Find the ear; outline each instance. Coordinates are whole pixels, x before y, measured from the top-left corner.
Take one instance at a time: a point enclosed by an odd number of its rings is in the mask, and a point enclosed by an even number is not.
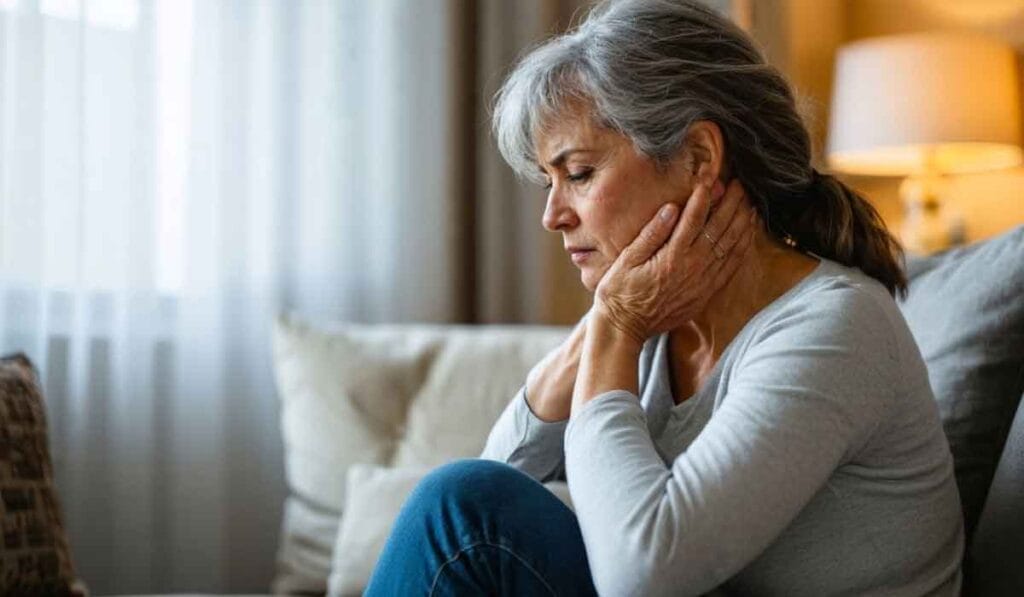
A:
[[[710,186],[717,179],[727,183],[728,172],[726,171],[725,154],[725,142],[720,128],[715,122],[708,120],[699,120],[690,125],[683,146],[680,151],[688,154],[684,161],[695,181],[698,175],[705,178],[704,182]]]

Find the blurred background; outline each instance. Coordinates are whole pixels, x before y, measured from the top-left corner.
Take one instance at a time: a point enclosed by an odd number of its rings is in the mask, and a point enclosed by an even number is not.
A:
[[[541,229],[544,190],[518,181],[499,156],[489,133],[490,100],[517,54],[585,15],[586,0],[0,0],[0,352],[25,351],[41,371],[46,396],[55,475],[78,571],[96,594],[169,591],[262,592],[269,586],[286,489],[268,332],[276,314],[291,311],[313,321],[570,324],[584,312],[590,301],[558,237]],[[816,159],[827,168],[832,112],[837,57],[846,46],[880,37],[926,32],[986,36],[1018,54],[1024,50],[1024,0],[717,0],[708,3],[743,26],[796,87],[816,144]],[[1024,167],[1009,165],[943,178],[942,208],[958,214],[949,243],[982,240],[1024,222]],[[891,228],[906,229],[905,174],[868,175],[855,170],[836,172],[873,201]],[[1019,78],[1002,98],[1016,112],[993,125],[1019,146]],[[944,74],[949,64],[925,61],[920,71]],[[952,108],[942,114],[955,125],[971,119]],[[906,85],[909,72],[890,73]]]

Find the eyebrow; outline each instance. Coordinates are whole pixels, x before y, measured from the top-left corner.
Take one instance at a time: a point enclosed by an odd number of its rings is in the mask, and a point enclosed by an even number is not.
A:
[[[583,153],[592,152],[595,150],[587,148],[574,148],[570,147],[562,150],[549,162],[549,166],[556,168],[563,164],[568,156],[574,153]],[[544,169],[538,165],[539,169],[544,173]]]

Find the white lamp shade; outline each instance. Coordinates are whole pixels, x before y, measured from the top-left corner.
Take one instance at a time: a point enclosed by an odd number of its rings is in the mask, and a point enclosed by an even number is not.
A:
[[[1017,166],[1024,158],[1021,146],[1021,104],[1015,52],[1011,46],[983,36],[928,33],[874,38],[843,46],[837,57],[828,147],[828,165],[835,171],[871,175],[907,175],[924,172],[951,173],[971,172]]]

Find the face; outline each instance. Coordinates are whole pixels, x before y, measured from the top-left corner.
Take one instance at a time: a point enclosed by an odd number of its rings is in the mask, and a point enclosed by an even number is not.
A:
[[[542,223],[547,230],[562,233],[564,246],[581,272],[582,283],[590,291],[594,291],[603,276],[622,250],[629,244],[663,204],[673,201],[682,206],[689,196],[695,181],[683,153],[666,168],[657,169],[654,161],[637,152],[628,138],[614,131],[593,125],[583,110],[579,109],[564,117],[537,136],[535,149],[545,181],[550,184]]]

